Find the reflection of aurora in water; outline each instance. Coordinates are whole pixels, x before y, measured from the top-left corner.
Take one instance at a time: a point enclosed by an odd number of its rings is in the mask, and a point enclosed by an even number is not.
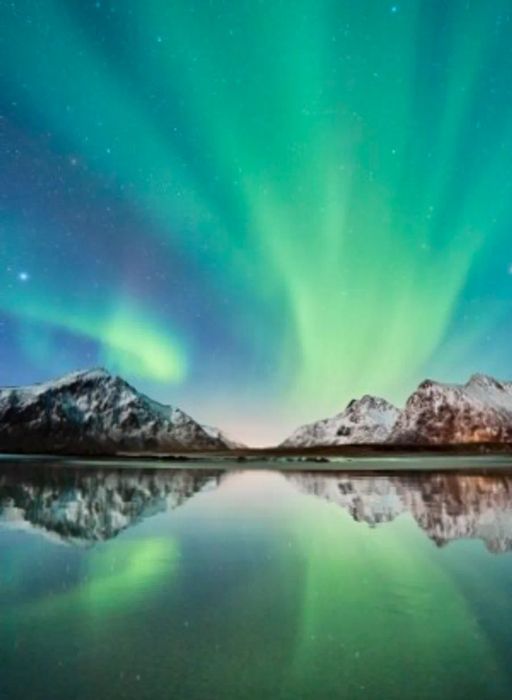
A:
[[[371,533],[353,521],[341,520],[334,509],[319,511],[313,508],[304,511],[297,533],[304,549],[303,594],[294,671],[308,697],[314,697],[316,687],[328,688],[325,697],[335,697],[341,685],[345,691],[341,697],[378,697],[384,686],[386,697],[453,697],[460,697],[460,680],[470,665],[478,669],[479,688],[467,689],[470,697],[502,697],[508,682],[506,669],[500,667],[486,629],[466,594],[478,578],[467,560],[463,575],[468,577],[462,581],[452,576],[452,567],[436,560],[429,544],[410,523],[400,519],[391,526],[378,528]],[[496,608],[508,610],[503,580],[492,593],[499,601]],[[337,677],[322,678],[326,657],[339,669]]]
[[[4,664],[0,687],[7,698],[30,697],[87,700],[91,697],[168,698],[202,700],[206,697],[262,699],[401,698],[492,700],[508,700],[512,687],[508,666],[512,629],[512,555],[505,553],[510,546],[511,476],[410,475],[375,476],[286,472],[56,468],[18,465],[1,469],[0,586],[0,652]],[[63,512],[76,515],[82,507],[82,520],[63,528]],[[128,519],[116,530],[107,530],[105,523],[120,522],[120,514]],[[440,531],[449,547],[436,547]],[[96,513],[92,528],[87,521],[88,512]],[[58,518],[52,531],[51,512]],[[64,541],[82,546],[61,546]]]

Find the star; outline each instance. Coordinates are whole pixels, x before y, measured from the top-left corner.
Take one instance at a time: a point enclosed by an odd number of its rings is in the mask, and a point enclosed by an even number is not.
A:
[[[30,278],[29,274],[27,272],[23,271],[22,271],[18,273],[18,280],[22,282],[27,282]]]
[[[392,5],[390,9],[390,10],[392,14],[396,14],[398,12],[399,8],[399,6],[397,5]]]

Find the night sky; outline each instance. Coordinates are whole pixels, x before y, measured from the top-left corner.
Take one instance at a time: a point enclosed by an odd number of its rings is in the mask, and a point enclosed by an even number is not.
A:
[[[369,391],[400,403],[423,377],[460,382],[475,370],[512,378],[512,3],[508,0],[245,0],[0,0],[0,385],[41,381],[78,368],[103,365],[159,400],[178,405],[199,420],[220,426],[254,445],[282,439],[300,423],[338,412],[351,399]]]

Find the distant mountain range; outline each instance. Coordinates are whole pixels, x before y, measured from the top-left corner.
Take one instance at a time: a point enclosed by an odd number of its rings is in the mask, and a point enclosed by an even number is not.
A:
[[[280,447],[312,447],[357,444],[421,445],[425,446],[476,443],[512,443],[512,382],[501,382],[489,376],[474,374],[465,385],[445,384],[428,380],[421,383],[415,392],[409,397],[402,411],[383,399],[367,396],[350,402],[344,411],[331,418],[321,420],[301,427],[282,443]]]
[[[67,375],[57,380],[31,386],[0,389],[0,452],[102,455],[125,453],[173,453],[215,450],[219,451],[247,449],[244,445],[230,438],[219,428],[202,425],[178,408],[158,403],[137,390],[120,377],[112,375],[103,369],[92,369]],[[366,395],[349,403],[345,410],[335,416],[300,427],[277,448],[307,448],[350,445],[430,446],[475,443],[512,443],[512,382],[501,382],[489,376],[476,374],[464,385],[446,384],[425,380],[409,398],[402,411],[384,399]]]

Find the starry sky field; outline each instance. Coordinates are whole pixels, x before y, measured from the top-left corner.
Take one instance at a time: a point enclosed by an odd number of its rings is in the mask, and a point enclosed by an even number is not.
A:
[[[459,382],[476,371],[512,378],[512,4],[507,0],[229,0],[0,0],[0,385],[41,381],[78,368],[103,365],[161,401],[177,404],[202,422],[210,422],[255,445],[280,440],[300,423],[338,412],[352,398],[369,391],[400,403],[423,377]]]

